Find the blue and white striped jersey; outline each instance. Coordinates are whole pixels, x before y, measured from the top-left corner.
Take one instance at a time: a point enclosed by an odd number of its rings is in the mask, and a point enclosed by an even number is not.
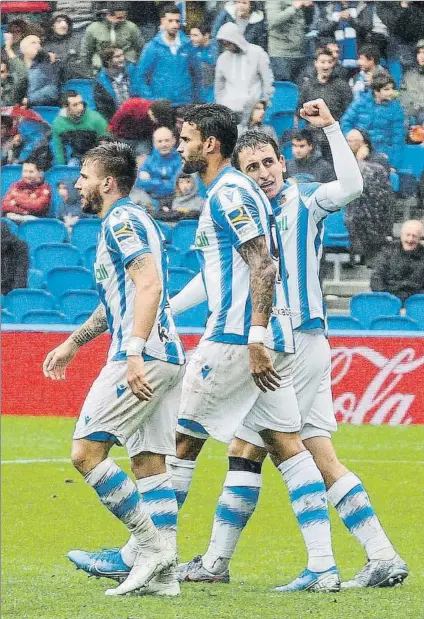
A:
[[[277,263],[278,276],[276,283],[273,312],[268,326],[265,343],[268,348],[279,351],[294,352],[294,345],[288,298],[286,275],[281,243],[276,227],[275,218],[269,202],[265,195],[253,181],[232,167],[228,166],[222,170],[207,190],[207,199],[200,217],[196,235],[195,246],[198,252],[210,313],[203,338],[212,341],[246,345],[251,321],[250,276],[249,268],[237,250],[246,242],[259,236],[264,235],[272,257]]]
[[[329,197],[328,186],[317,183],[302,183],[293,185],[285,185],[279,195],[271,201],[282,240],[286,265],[288,273],[288,281],[289,301],[294,329],[301,329],[324,328],[326,314],[321,285],[319,279],[319,271],[322,252],[322,242],[324,231],[324,220],[327,215],[340,209],[341,205],[334,204]]]
[[[174,323],[169,305],[167,274],[167,265],[168,261],[161,231],[144,208],[135,204],[127,198],[122,198],[114,204],[103,219],[97,247],[96,260],[94,267],[97,288],[102,302],[105,306],[108,324],[112,339],[107,360],[122,360],[126,358],[126,350],[133,326],[135,293],[135,286],[127,271],[127,267],[136,256],[151,253],[155,259],[162,286],[162,293],[154,327],[145,345],[144,359],[154,358],[180,365],[185,363],[185,354]]]

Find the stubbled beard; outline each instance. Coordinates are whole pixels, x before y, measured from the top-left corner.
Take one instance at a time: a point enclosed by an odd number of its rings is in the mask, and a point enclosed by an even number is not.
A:
[[[102,209],[103,205],[103,201],[100,193],[97,187],[90,190],[87,196],[84,200],[81,208],[84,213],[96,215],[100,213]]]
[[[187,159],[184,163],[183,168],[183,172],[187,174],[202,173],[207,170],[207,163],[206,159],[202,158],[196,159]]]

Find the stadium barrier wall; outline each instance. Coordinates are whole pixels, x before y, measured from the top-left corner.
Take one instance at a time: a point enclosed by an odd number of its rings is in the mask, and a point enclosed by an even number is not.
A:
[[[405,333],[390,337],[380,332],[335,332],[329,336],[332,349],[332,384],[337,421],[355,424],[368,423],[378,425],[424,424],[424,333]],[[51,381],[43,376],[42,363],[48,351],[64,341],[66,334],[63,326],[45,332],[31,324],[28,331],[17,331],[15,325],[4,325],[2,336],[2,415],[77,416],[90,386],[106,359],[109,337],[104,335],[82,348],[68,369],[65,381]],[[200,331],[186,329],[182,336],[187,352],[195,347],[200,337]]]

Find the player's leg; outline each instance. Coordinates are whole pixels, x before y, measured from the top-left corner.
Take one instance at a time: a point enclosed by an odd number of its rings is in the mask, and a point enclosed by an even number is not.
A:
[[[280,388],[274,392],[268,391],[260,396],[243,423],[246,427],[258,432],[268,447],[272,460],[282,475],[289,492],[290,501],[304,540],[308,556],[308,565],[306,570],[292,583],[277,590],[284,591],[292,591],[309,589],[338,591],[340,584],[332,549],[330,525],[325,484],[312,456],[304,447],[299,433],[301,424],[301,420],[293,382],[292,370],[293,358],[279,354],[275,358],[275,367],[281,377]]]
[[[210,543],[206,553],[178,566],[178,576],[180,581],[186,581],[229,582],[229,564],[241,535],[256,507],[261,486],[261,466],[267,454],[266,449],[247,442],[235,437],[228,448],[229,468],[224,484],[223,490],[219,498],[214,518]],[[259,436],[252,432],[253,439],[263,444]]]
[[[355,587],[365,587],[392,586],[404,580],[408,574],[408,569],[404,561],[400,558],[386,534],[372,506],[369,496],[360,479],[339,462],[330,437],[317,435],[304,440],[304,444],[312,454],[322,474],[326,484],[328,500],[335,508],[345,526],[363,547],[367,555],[368,561],[365,567],[352,580],[342,584],[342,588]],[[308,433],[314,433],[311,425]]]
[[[193,431],[179,424],[180,431],[176,431],[176,456],[167,456],[167,467],[171,476],[176,495],[178,505],[178,509],[181,509],[187,497],[194,473],[197,458],[201,451],[207,439],[208,433],[198,423]],[[185,424],[182,418],[178,423]],[[182,434],[186,431],[193,434]],[[194,427],[194,422],[191,422],[190,426]]]

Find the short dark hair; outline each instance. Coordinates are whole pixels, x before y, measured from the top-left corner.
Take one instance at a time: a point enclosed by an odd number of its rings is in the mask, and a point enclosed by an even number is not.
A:
[[[395,80],[387,71],[383,70],[379,70],[374,73],[372,79],[371,87],[373,92],[379,91],[387,85],[391,84],[395,87]]]
[[[135,153],[131,147],[125,143],[116,141],[99,145],[89,150],[83,157],[81,163],[97,163],[102,169],[105,176],[112,176],[115,180],[120,191],[124,194],[129,194],[136,180],[137,174],[137,165]]]
[[[37,170],[42,172],[43,171],[42,167],[38,161],[36,159],[32,158],[29,158],[23,161],[22,165],[27,164],[34,165],[37,169]]]
[[[156,120],[155,126],[165,126],[171,129],[175,128],[176,115],[176,111],[172,104],[169,100],[165,99],[157,99],[151,104],[150,108]]]
[[[246,148],[251,148],[254,150],[263,145],[271,145],[278,160],[281,158],[281,152],[277,143],[272,136],[260,131],[251,130],[245,132],[237,141],[232,156],[232,165],[240,171],[240,163],[239,156],[242,150]]]
[[[211,34],[212,29],[212,25],[210,21],[206,20],[197,25],[193,25],[190,29],[198,29],[204,37],[205,34]]]
[[[119,11],[123,11],[128,12],[128,8],[126,3],[125,2],[115,1],[111,1],[107,3],[106,13],[109,14],[113,14]]]
[[[379,48],[377,46],[370,44],[368,44],[363,46],[359,49],[358,56],[358,57],[362,55],[366,57],[366,58],[370,60],[374,60],[374,61],[377,66],[380,62],[381,57]]]
[[[315,56],[315,60],[317,60],[320,55],[325,55],[333,59],[333,55],[331,51],[326,48],[318,48],[316,51]]]
[[[181,12],[178,6],[174,3],[166,3],[162,4],[161,2],[160,12],[159,13],[160,18],[164,18],[166,14],[181,14]]]
[[[221,148],[221,155],[225,158],[230,157],[233,151],[237,141],[238,133],[236,116],[227,106],[214,103],[212,104],[206,104],[194,105],[188,109],[184,116],[184,121],[190,124],[196,125],[204,141],[209,137],[214,137],[220,142]]]
[[[302,129],[299,129],[293,130],[291,136],[291,140],[305,140],[308,144],[313,146],[314,144],[314,139],[312,134],[310,130],[306,128]]]
[[[75,90],[66,90],[61,92],[60,97],[60,103],[61,107],[68,107],[68,100],[69,98],[74,97],[81,96],[80,93]]]
[[[109,63],[113,58],[116,51],[117,50],[121,50],[123,51],[121,47],[114,45],[110,45],[100,50],[99,54],[103,65],[107,67]]]

